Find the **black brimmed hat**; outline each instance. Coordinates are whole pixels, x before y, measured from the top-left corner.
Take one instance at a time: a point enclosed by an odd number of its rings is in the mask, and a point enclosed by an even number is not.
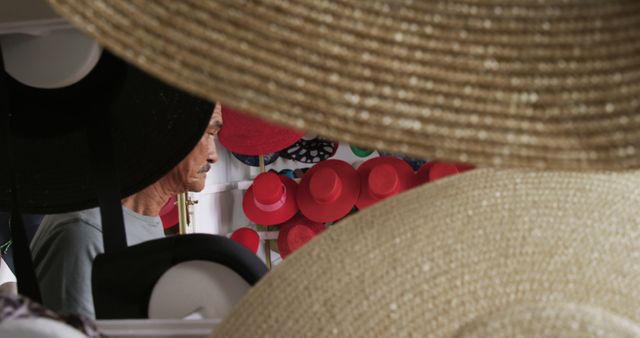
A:
[[[115,167],[115,177],[120,187],[120,197],[131,195],[158,180],[182,160],[195,146],[205,131],[213,110],[213,104],[176,89],[140,71],[107,52],[103,53],[96,66],[85,78],[70,86],[57,89],[38,89],[24,85],[2,72],[7,94],[3,106],[9,113],[0,130],[1,157],[0,174],[0,208],[9,208],[14,190],[15,200],[22,212],[51,213],[83,209],[98,205],[92,167],[92,154],[89,144],[95,130],[108,125],[106,132],[111,135]],[[104,154],[95,154],[98,158]]]

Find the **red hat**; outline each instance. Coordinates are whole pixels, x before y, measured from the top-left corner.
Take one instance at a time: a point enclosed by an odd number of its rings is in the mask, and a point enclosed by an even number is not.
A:
[[[233,240],[241,244],[246,247],[253,252],[257,253],[259,246],[260,235],[254,230],[250,228],[246,227],[241,227],[233,232],[230,237]]]
[[[162,222],[164,230],[165,229],[172,227],[179,223],[178,217],[179,219],[178,209],[176,201],[176,196],[171,196],[165,204],[160,211],[160,215]]]
[[[266,172],[258,175],[243,197],[243,209],[245,214],[249,219],[257,224],[265,226],[280,224],[290,219],[297,213],[298,209],[296,201],[296,193],[297,185],[294,181],[287,177],[278,175],[272,172]]]
[[[361,192],[358,200],[356,203],[357,208],[361,210],[383,199],[397,194],[406,190],[410,189],[416,185],[416,179],[413,169],[404,160],[390,156],[381,156],[366,161],[358,167],[357,172],[359,173],[361,182]]]
[[[455,164],[458,169],[459,172],[461,173],[474,169],[475,167],[474,165],[466,163],[457,163]]]
[[[297,198],[298,205],[302,213],[311,220],[318,222],[330,222],[338,220],[348,214],[353,208],[357,200],[360,193],[360,181],[357,171],[349,164],[340,160],[327,160],[321,162],[314,166],[306,172],[301,181],[298,189]]]
[[[257,155],[277,152],[290,146],[300,139],[305,133],[281,127],[223,106],[222,109],[222,114],[224,126],[219,133],[219,137],[220,141],[224,147],[233,152],[245,155]]]
[[[459,164],[447,162],[433,161],[423,165],[418,171],[416,175],[418,180],[420,184],[434,181],[443,178],[447,176],[454,175],[461,172],[460,168],[465,168],[466,171],[467,165],[461,164],[459,168],[458,165]]]
[[[290,254],[301,247],[318,234],[325,230],[325,225],[321,223],[311,221],[302,215],[297,215],[297,216],[281,225],[277,241],[280,254],[283,259]]]

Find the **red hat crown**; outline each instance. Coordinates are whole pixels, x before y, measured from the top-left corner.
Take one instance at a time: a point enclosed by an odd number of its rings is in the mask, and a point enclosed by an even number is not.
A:
[[[309,190],[312,197],[319,203],[330,203],[336,201],[342,192],[342,181],[334,169],[328,167],[324,167],[319,169],[311,176],[309,184]]]
[[[393,166],[389,164],[380,164],[371,170],[368,177],[368,183],[370,194],[374,197],[380,199],[396,194],[399,189],[399,178],[398,174]]]
[[[287,233],[287,238],[288,248],[290,252],[296,251],[298,249],[315,237],[316,233],[309,226],[301,224],[297,224],[292,227]]]
[[[286,188],[277,174],[270,172],[260,174],[256,177],[253,184],[254,188],[254,203],[261,211],[273,211],[278,209],[283,206],[286,201]]]

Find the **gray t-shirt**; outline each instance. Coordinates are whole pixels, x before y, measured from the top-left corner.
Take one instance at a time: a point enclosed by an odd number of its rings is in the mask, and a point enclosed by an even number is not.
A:
[[[31,243],[31,250],[36,273],[41,291],[43,305],[59,313],[80,314],[95,318],[91,287],[91,270],[93,261],[96,255],[104,251],[103,246],[102,231],[99,208],[94,208],[80,211],[62,214],[54,214],[45,216]],[[142,215],[123,207],[123,212],[128,245],[133,245],[150,240],[164,237],[164,232],[160,218]]]

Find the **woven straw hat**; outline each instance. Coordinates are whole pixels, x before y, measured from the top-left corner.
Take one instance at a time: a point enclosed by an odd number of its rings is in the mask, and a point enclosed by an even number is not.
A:
[[[337,224],[292,255],[257,284],[218,327],[213,337],[321,337],[333,335],[343,337],[473,337],[475,332],[491,332],[488,336],[505,337],[532,327],[543,336],[567,336],[584,334],[587,327],[603,333],[586,336],[607,336],[607,332],[630,332],[619,328],[620,321],[603,320],[614,315],[636,325],[631,336],[637,336],[640,313],[640,217],[637,207],[640,203],[640,172],[609,174],[553,172],[531,172],[479,169],[424,185],[384,201]],[[289,286],[286,293],[274,292],[283,285]],[[567,311],[568,307],[578,308],[573,316]],[[548,313],[568,319],[565,323]]]
[[[583,169],[619,169],[640,167],[640,16],[640,1],[528,0],[504,3],[496,0],[460,1],[362,1],[320,2],[313,0],[275,1],[182,1],[166,0],[120,1],[49,0],[55,9],[108,48],[147,71],[186,90],[281,124],[360,146],[483,165]]]

